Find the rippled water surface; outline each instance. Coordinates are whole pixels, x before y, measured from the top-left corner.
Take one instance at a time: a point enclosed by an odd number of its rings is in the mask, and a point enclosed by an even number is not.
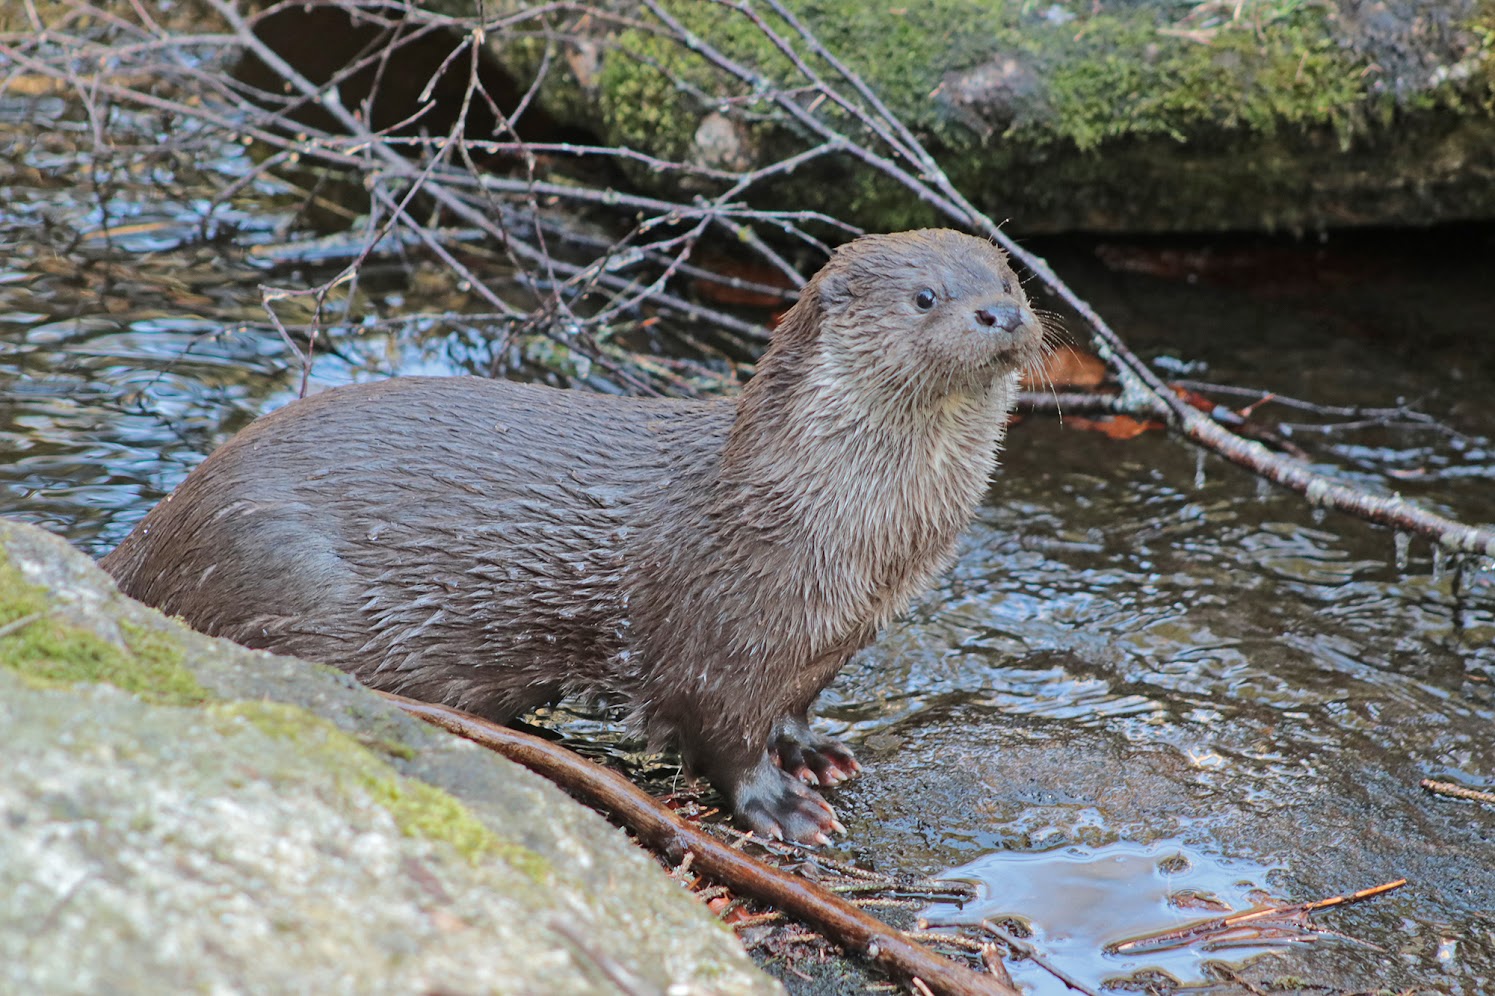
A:
[[[1000,475],[949,579],[832,686],[826,711],[862,742],[871,777],[840,796],[853,818],[854,851],[868,861],[941,868],[978,859],[957,872],[983,884],[1002,913],[1024,915],[1015,886],[1069,897],[1075,920],[1029,914],[1056,959],[1083,924],[1102,924],[1070,967],[1090,985],[1163,992],[1175,984],[1222,985],[1245,962],[1259,987],[1486,992],[1495,969],[1495,812],[1423,794],[1424,777],[1488,790],[1495,781],[1495,574],[1484,560],[1453,569],[1427,545],[1306,504],[1153,432],[1121,443],[1035,417],[1014,428]],[[1258,277],[1243,286],[1106,269],[1074,247],[1063,268],[1139,349],[1206,365],[1190,375],[1339,404],[1391,404],[1404,397],[1443,417],[1459,434],[1377,429],[1302,441],[1316,460],[1374,490],[1396,490],[1467,522],[1495,521],[1495,337],[1483,313],[1491,254],[1486,240],[1447,246],[1424,236],[1412,248],[1389,237],[1291,249],[1291,287]],[[1210,862],[1270,869],[1254,882],[1295,903],[1320,899],[1406,877],[1405,889],[1314,921],[1345,934],[1252,960],[1244,950],[1138,965],[1099,952],[1107,939],[1176,925],[1178,912],[1136,902],[1158,884],[1153,875],[1091,877],[1092,892],[1074,888],[1092,866],[1052,858],[1073,849],[1148,846],[1182,841]],[[1039,994],[1067,991],[1054,977],[1026,965],[1020,977]],[[1130,246],[1131,258],[1156,263],[1158,247]],[[1255,249],[1269,260],[1288,250]]]
[[[1148,889],[1158,848],[1184,849],[1210,889],[1237,906],[1250,901],[1232,876],[1301,902],[1407,877],[1409,887],[1321,922],[1349,937],[1248,962],[1260,979],[1317,978],[1327,991],[1376,984],[1475,994],[1495,972],[1495,811],[1424,795],[1422,777],[1495,788],[1495,571],[1487,562],[1445,563],[1418,539],[1404,553],[1390,532],[1308,506],[1154,431],[1122,442],[1038,415],[1013,428],[1002,470],[952,573],[829,689],[822,712],[868,759],[868,775],[834,797],[854,834],[848,851],[873,863],[935,872],[956,867],[995,890],[1022,887],[1065,904],[1010,897],[992,910],[1026,917],[1057,962],[1083,936],[1095,986],[1120,977],[1157,992],[1173,984],[1095,954],[1114,933],[1165,929],[1179,913]],[[259,284],[296,278],[250,250],[294,235],[289,192],[268,179],[227,204],[209,204],[184,164],[161,186],[114,180],[103,203],[79,182],[76,163],[43,146],[11,147],[0,173],[0,512],[59,532],[95,556],[108,550],[212,448],[256,415],[291,400],[299,388],[299,367],[261,309]],[[1495,254],[1488,232],[1369,234],[1307,243],[1052,244],[1051,261],[1162,371],[1344,405],[1416,404],[1450,431],[1375,427],[1323,437],[1300,428],[1290,435],[1318,462],[1374,489],[1395,490],[1466,522],[1495,522],[1495,323],[1490,319]],[[368,377],[483,369],[489,357],[472,333],[390,326],[360,333],[355,319],[313,366],[312,388]],[[387,311],[418,301],[418,283],[393,266],[368,275],[368,299]],[[1222,980],[1193,952],[1154,966],[1179,984]],[[241,171],[246,151],[229,143],[203,170]],[[1057,992],[1053,980],[1026,968],[1017,974],[1038,992]],[[1122,856],[1130,878],[1096,870],[1105,854]],[[68,128],[61,105],[32,104]],[[1251,951],[1216,957],[1238,966]]]

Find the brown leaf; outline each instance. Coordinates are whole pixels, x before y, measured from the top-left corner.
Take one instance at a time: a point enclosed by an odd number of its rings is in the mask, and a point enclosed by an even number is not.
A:
[[[1115,440],[1123,440],[1132,438],[1146,432],[1164,429],[1165,424],[1158,420],[1140,420],[1124,414],[1097,419],[1093,419],[1077,416],[1066,417],[1063,424],[1068,428],[1099,432]]]
[[[1023,389],[1039,391],[1050,389],[1088,389],[1097,387],[1104,382],[1108,368],[1098,357],[1071,347],[1064,347],[1048,353],[1041,371],[1024,371]]]
[[[731,903],[735,901],[734,897],[728,896],[718,896],[708,901],[707,905],[711,912],[721,918],[723,922],[730,925],[742,921],[751,919],[752,915],[746,909],[739,907],[728,912],[726,916],[722,918],[722,911]]]
[[[1176,395],[1192,407],[1207,414],[1212,414],[1218,406],[1203,394],[1174,385],[1170,385]]]

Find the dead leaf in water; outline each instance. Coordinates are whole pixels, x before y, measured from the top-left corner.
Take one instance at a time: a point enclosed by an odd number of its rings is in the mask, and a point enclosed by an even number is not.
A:
[[[1098,357],[1071,347],[1055,349],[1045,357],[1043,368],[1036,371],[1024,371],[1022,385],[1025,390],[1042,391],[1053,389],[1092,389],[1101,385],[1106,378],[1107,367]]]
[[[1065,427],[1088,431],[1095,431],[1115,440],[1123,440],[1130,439],[1149,431],[1162,430],[1166,425],[1160,420],[1140,420],[1124,414],[1097,419],[1092,419],[1079,416],[1068,416],[1064,421]]]

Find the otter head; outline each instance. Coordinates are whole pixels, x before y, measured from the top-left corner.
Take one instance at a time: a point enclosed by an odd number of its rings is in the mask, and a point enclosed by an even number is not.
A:
[[[1041,356],[1043,331],[1002,251],[987,241],[947,229],[930,229],[861,237],[841,247],[806,287],[800,302],[785,319],[775,337],[777,350],[796,355],[796,363],[835,383],[854,382],[862,390],[898,406],[941,404],[951,396],[986,395],[991,388],[1010,385],[1010,375]]]

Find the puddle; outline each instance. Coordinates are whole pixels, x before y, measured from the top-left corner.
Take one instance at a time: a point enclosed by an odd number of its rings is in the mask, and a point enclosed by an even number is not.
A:
[[[1265,898],[1272,868],[1250,861],[1224,859],[1170,839],[1144,845],[1125,841],[1095,848],[1076,846],[1034,853],[993,852],[941,875],[977,884],[978,897],[960,906],[933,904],[920,915],[932,925],[979,925],[989,919],[1013,933],[1013,924],[1055,967],[1093,989],[1116,988],[1125,980],[1168,978],[1181,985],[1212,980],[1205,965],[1222,960],[1238,965],[1278,945],[1243,941],[1223,952],[1193,945],[1126,955],[1112,951],[1116,945],[1252,908]],[[1011,976],[1032,996],[1061,996],[1071,990],[1064,982],[1032,961],[1008,961]]]

